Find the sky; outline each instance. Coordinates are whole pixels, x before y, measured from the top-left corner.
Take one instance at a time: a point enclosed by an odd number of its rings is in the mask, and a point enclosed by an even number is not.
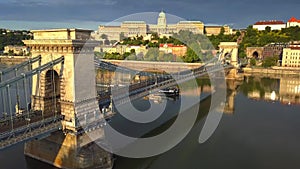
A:
[[[245,28],[249,25],[253,24],[257,21],[264,20],[281,20],[285,22],[292,16],[300,19],[300,0],[291,0],[0,0],[0,28],[17,29],[42,29],[67,27],[86,28],[96,30],[98,25],[111,22],[121,17],[128,19],[127,15],[133,15],[137,13],[150,12],[159,12],[163,10],[167,13],[188,20],[198,20],[204,22],[204,24],[215,24],[222,25],[227,24],[234,28]]]

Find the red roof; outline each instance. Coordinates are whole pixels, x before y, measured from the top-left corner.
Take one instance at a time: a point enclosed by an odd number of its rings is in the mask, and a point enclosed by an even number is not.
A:
[[[180,45],[168,44],[161,44],[158,46],[162,47],[166,47],[164,46],[167,45],[167,47],[186,47],[184,45]]]
[[[287,22],[296,22],[300,23],[300,20],[298,20],[294,17],[291,17],[289,21]]]
[[[290,47],[291,50],[300,50],[300,47]]]
[[[272,25],[285,24],[283,21],[272,20],[270,21],[260,21],[255,23],[254,25]]]

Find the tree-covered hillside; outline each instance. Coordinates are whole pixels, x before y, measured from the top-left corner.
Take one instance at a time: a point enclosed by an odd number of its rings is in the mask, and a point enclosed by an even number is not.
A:
[[[271,28],[269,27],[265,27],[267,28],[263,31],[259,31],[255,29],[253,29],[251,25],[246,30],[245,35],[242,42],[241,43],[239,49],[239,57],[246,57],[246,56],[245,52],[247,47],[262,47],[268,44],[273,43],[286,43],[292,41],[299,41],[300,39],[300,28],[298,27],[293,27],[287,28],[280,30],[271,30]]]
[[[0,51],[4,50],[4,47],[8,45],[23,45],[25,44],[21,41],[27,39],[32,39],[32,36],[31,36],[29,31],[8,31],[4,29],[0,29]]]

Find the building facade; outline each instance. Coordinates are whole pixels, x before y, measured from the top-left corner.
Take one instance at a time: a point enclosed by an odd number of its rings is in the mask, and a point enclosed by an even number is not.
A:
[[[231,34],[233,33],[231,28],[228,26],[226,25],[222,26],[212,25],[210,26],[205,26],[205,34],[209,36],[213,35],[217,35],[221,33],[222,28],[224,28],[224,34],[227,35]]]
[[[97,40],[101,39],[101,35],[103,34],[107,35],[108,39],[111,40],[115,40],[120,41],[121,39],[121,34],[126,37],[147,36],[147,34],[154,32],[158,33],[160,36],[163,35],[169,36],[182,30],[188,30],[194,33],[201,34],[205,33],[204,32],[204,24],[200,21],[181,21],[176,24],[167,24],[167,20],[165,12],[161,11],[163,12],[160,12],[157,20],[157,24],[147,24],[146,22],[142,21],[126,21],[122,22],[120,26],[108,26],[100,25],[96,34],[95,35],[95,39]]]
[[[173,55],[181,57],[185,55],[187,51],[187,46],[183,45],[179,45],[167,44],[160,44],[159,49],[159,51],[161,51],[165,53],[172,53]]]
[[[283,53],[283,49],[287,47],[289,45],[286,43],[270,43],[272,44],[265,45],[263,48],[263,58],[271,57],[275,57],[274,56],[279,58],[280,60],[282,57]]]
[[[282,67],[300,67],[300,45],[291,45],[288,47],[283,49],[282,63]]]
[[[272,20],[268,21],[262,21],[256,22],[253,26],[253,28],[258,30],[261,31],[265,30],[267,28],[265,27],[270,27],[272,31],[273,30],[280,30],[284,28],[286,28],[286,24],[282,21]]]

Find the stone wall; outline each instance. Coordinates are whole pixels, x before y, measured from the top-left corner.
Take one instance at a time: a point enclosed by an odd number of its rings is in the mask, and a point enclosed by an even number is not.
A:
[[[32,57],[26,56],[0,56],[0,63],[11,64],[18,64],[26,61]]]
[[[264,76],[268,75],[269,76],[277,77],[288,76],[300,76],[300,69],[281,69],[277,67],[273,68],[243,68],[244,74],[247,75]]]

